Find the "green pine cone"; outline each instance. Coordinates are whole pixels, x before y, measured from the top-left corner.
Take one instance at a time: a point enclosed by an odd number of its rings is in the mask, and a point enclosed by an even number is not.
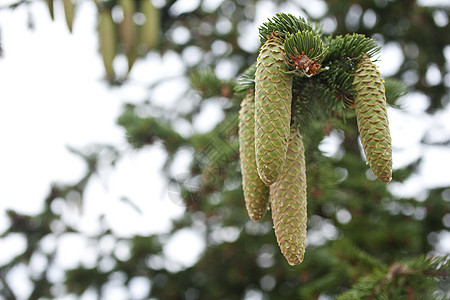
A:
[[[270,188],[271,205],[274,228],[278,243],[282,253],[285,257],[290,265],[295,265],[300,264],[303,260],[305,249],[307,222],[307,208],[306,173],[304,148],[301,134],[297,128],[291,127],[289,146],[287,150],[286,160],[283,172],[276,182]]]
[[[283,41],[278,37],[275,36],[268,39],[262,47],[258,57],[255,76],[255,136],[256,158],[258,173],[263,182],[267,185],[273,184],[281,173],[285,160],[289,136],[291,113],[292,89],[292,77],[285,73],[287,67],[283,57]]]
[[[353,86],[356,92],[355,103],[355,108],[358,127],[367,161],[376,177],[383,182],[389,182],[392,178],[392,154],[391,139],[387,114],[387,109],[384,84],[379,72],[376,67],[371,61],[368,55],[364,54],[356,68],[353,82]]]
[[[256,166],[254,129],[255,115],[254,90],[251,89],[241,103],[241,109],[239,113],[239,144],[242,179],[245,202],[249,217],[254,221],[260,221],[268,210],[269,202],[269,189],[260,179]]]

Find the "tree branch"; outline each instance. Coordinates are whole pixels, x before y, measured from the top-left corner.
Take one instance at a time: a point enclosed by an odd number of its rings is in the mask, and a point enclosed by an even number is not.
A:
[[[0,270],[0,281],[3,286],[1,293],[2,294],[7,298],[5,299],[16,299],[16,297],[14,294],[14,293],[7,282],[5,277],[4,270]]]
[[[404,266],[399,263],[394,263],[394,264],[390,266],[388,271],[385,277],[373,291],[367,299],[370,300],[374,299],[377,294],[377,292],[383,288],[386,284],[387,282],[392,280],[395,276],[409,274],[412,270]]]
[[[18,1],[13,3],[1,6],[0,5],[0,9],[14,9],[18,7],[23,4],[30,4],[31,2],[31,0],[18,0]]]

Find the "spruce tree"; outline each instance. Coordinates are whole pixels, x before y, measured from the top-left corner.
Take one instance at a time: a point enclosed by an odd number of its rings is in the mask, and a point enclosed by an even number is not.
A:
[[[157,8],[148,1],[134,1],[137,16],[146,15],[146,23],[135,23],[137,45],[120,36],[118,19],[111,18],[114,26],[99,25],[98,31],[106,78],[112,84],[121,85],[128,77],[119,78],[111,62],[116,55],[126,55],[129,70],[150,51],[156,56],[171,52],[186,58],[193,49],[198,50],[204,59],[193,63],[186,61],[186,77],[192,85],[181,101],[190,101],[192,110],[184,111],[159,107],[149,99],[140,103],[126,104],[117,122],[125,131],[128,143],[136,151],[159,144],[168,152],[163,172],[167,180],[179,184],[186,211],[174,223],[169,233],[126,238],[115,236],[106,223],[103,232],[89,238],[97,247],[105,237],[129,251],[129,257],[120,259],[112,252],[98,258],[94,266],[81,265],[64,271],[64,283],[53,283],[50,272],[57,250],[42,250],[41,243],[46,239],[57,238],[66,233],[84,235],[66,223],[61,213],[51,208],[59,200],[69,201],[75,192],[82,200],[89,180],[105,162],[112,166],[127,154],[106,144],[86,150],[71,150],[86,162],[86,174],[76,182],[50,186],[41,214],[29,215],[10,210],[6,212],[10,224],[0,238],[5,239],[17,234],[25,237],[27,249],[0,267],[0,295],[6,299],[15,299],[15,292],[6,279],[17,265],[31,266],[35,257],[43,257],[46,265],[40,272],[29,273],[33,285],[30,299],[52,299],[68,294],[78,297],[89,294],[101,299],[104,291],[118,277],[123,278],[123,286],[127,286],[135,277],[147,278],[152,285],[146,298],[163,299],[445,299],[449,296],[449,263],[447,257],[438,255],[438,237],[448,232],[449,190],[447,186],[428,189],[424,199],[402,197],[393,193],[388,185],[404,183],[419,170],[421,158],[392,171],[392,182],[386,185],[390,175],[386,175],[378,157],[373,159],[364,148],[373,146],[358,128],[357,99],[361,84],[354,79],[362,61],[366,60],[363,77],[374,75],[373,63],[380,58],[380,45],[394,43],[402,50],[404,60],[399,69],[383,82],[387,107],[402,109],[398,98],[405,93],[405,80],[409,92],[421,92],[429,98],[427,112],[432,116],[448,106],[449,85],[443,80],[433,86],[426,81],[426,71],[432,66],[438,69],[442,77],[449,76],[444,51],[450,44],[450,6],[432,7],[413,1],[352,1],[327,1],[327,11],[320,17],[303,7],[307,20],[288,13],[275,15],[264,22],[253,34],[259,36],[260,48],[250,52],[242,45],[243,31],[254,16],[259,2],[225,1],[213,9],[204,3],[179,14],[175,6],[179,1],[159,1]],[[297,266],[290,266],[279,249],[270,213],[255,223],[247,214],[240,157],[239,114],[242,101],[255,86],[257,54],[275,33],[283,43],[285,75],[292,77],[292,100],[290,128],[301,133],[303,148],[298,141],[295,151],[304,152],[307,208],[307,239],[303,261]],[[198,230],[204,235],[205,249],[194,265],[173,272],[163,250],[165,240],[184,229]],[[226,117],[207,133],[180,134],[176,129],[180,120],[192,124],[203,104],[220,99]],[[194,151],[189,175],[201,182],[196,190],[182,184],[170,168],[180,150],[187,148]],[[114,9],[122,8],[125,16],[130,3],[112,0],[95,2],[100,20],[109,19]],[[324,155],[319,146],[327,136],[339,136],[338,152],[334,155]],[[178,27],[189,31],[189,38],[181,44],[171,39],[171,35]],[[225,78],[219,73],[225,61],[235,68],[233,76]],[[72,18],[83,20],[81,15],[66,13],[67,25],[77,27]],[[104,258],[113,261],[112,267],[106,270],[100,266]],[[47,1],[51,18],[58,12],[53,10],[53,1]],[[16,1],[11,8],[23,5],[29,1]],[[437,142],[448,147],[449,138]],[[142,113],[158,110],[159,116]],[[217,51],[217,45],[225,45],[224,51]],[[423,143],[434,143],[425,136]],[[363,112],[364,119],[374,117]]]

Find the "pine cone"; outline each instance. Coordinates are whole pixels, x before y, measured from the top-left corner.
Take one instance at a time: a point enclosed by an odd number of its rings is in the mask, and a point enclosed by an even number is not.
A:
[[[356,90],[355,107],[358,127],[366,158],[375,176],[382,182],[389,182],[392,178],[392,156],[391,139],[387,114],[387,109],[384,84],[379,72],[376,67],[371,61],[368,55],[364,54],[356,68],[353,86]]]
[[[289,131],[291,115],[292,87],[292,77],[284,72],[288,70],[283,57],[283,42],[278,36],[273,36],[267,40],[262,47],[258,57],[255,76],[255,137],[256,159],[259,176],[266,185],[270,185],[275,182],[282,171],[285,159],[289,136]]]
[[[300,264],[303,260],[305,250],[307,221],[307,207],[306,174],[304,148],[301,134],[297,128],[291,127],[290,134],[291,134],[284,167],[283,172],[278,179],[270,188],[272,215],[275,232],[280,249],[290,265],[295,265]]]
[[[255,137],[254,132],[255,114],[254,91],[255,90],[251,89],[241,103],[241,109],[239,113],[239,126],[240,158],[244,196],[247,210],[249,217],[254,221],[260,221],[268,210],[269,202],[269,188],[261,181],[256,167],[255,146]]]

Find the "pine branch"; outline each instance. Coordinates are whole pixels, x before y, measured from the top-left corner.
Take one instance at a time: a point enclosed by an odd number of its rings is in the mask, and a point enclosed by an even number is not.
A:
[[[19,7],[19,6],[23,4],[27,4],[28,5],[32,3],[32,1],[30,0],[18,0],[18,1],[8,4],[1,6],[0,5],[0,10],[5,9],[15,9]]]
[[[386,91],[385,95],[386,97],[387,102],[392,106],[396,107],[395,102],[399,97],[404,96],[407,92],[407,86],[402,82],[401,81],[394,78],[386,78],[384,84]]]
[[[325,113],[329,115],[333,110],[344,117],[353,116],[353,111],[355,91],[352,85],[355,67],[359,57],[365,53],[371,58],[379,54],[380,47],[376,40],[367,37],[361,34],[348,34],[344,36],[330,36],[323,38],[318,29],[313,27],[307,20],[295,17],[289,14],[278,14],[259,27],[261,44],[265,43],[268,37],[275,33],[285,40],[285,61],[291,65],[291,70],[295,68],[293,91],[293,117],[300,123],[304,124],[308,123],[311,117],[316,118]],[[234,91],[241,97],[245,96],[245,91],[254,86],[254,67],[252,66],[243,74]],[[387,97],[391,104],[407,90],[401,82],[394,80],[386,80],[386,87]],[[305,76],[308,80],[302,80]],[[322,105],[317,105],[318,101]]]
[[[334,247],[336,250],[338,257],[342,260],[348,261],[352,264],[358,263],[359,267],[363,267],[367,269],[387,269],[387,266],[377,258],[358,248],[353,243],[348,240],[344,240],[338,241],[334,243]]]
[[[325,39],[325,45],[329,47],[329,50],[325,58],[324,63],[331,62],[337,60],[342,60],[355,59],[365,53],[372,59],[375,56],[379,54],[381,48],[376,40],[367,37],[361,34],[348,34],[344,36],[338,36],[334,37],[330,36]]]
[[[397,294],[410,297],[412,297],[407,299],[428,299],[438,288],[436,279],[444,279],[448,281],[450,270],[449,257],[435,257],[428,259],[420,257],[412,261],[404,263],[396,262],[391,265],[387,270],[375,269],[372,273],[361,276],[361,279],[355,283],[351,289],[338,297],[337,299],[367,299],[371,300],[376,299],[391,299],[393,294]]]
[[[372,292],[367,299],[370,300],[374,299],[385,286],[388,282],[392,281],[393,278],[401,275],[405,275],[409,274],[409,270],[404,266],[398,263],[395,263],[389,267],[389,271],[383,279]]]
[[[246,94],[249,89],[254,89],[255,83],[256,62],[254,62],[243,74],[242,73],[238,79],[237,83],[234,88],[234,92],[241,98],[244,98]]]
[[[0,269],[0,282],[2,287],[2,291],[0,291],[0,295],[1,294],[7,298],[5,299],[16,299],[16,297],[13,291],[9,285],[6,279],[7,272],[8,270],[4,268]]]
[[[199,68],[194,70],[189,74],[189,78],[191,86],[200,94],[202,98],[209,98],[221,96],[226,97],[230,96],[230,87],[231,83],[224,81],[217,77],[216,73],[210,68]]]
[[[140,117],[136,115],[134,105],[128,104],[122,114],[117,121],[119,125],[125,128],[128,142],[136,148],[141,148],[146,145],[150,145],[157,141],[162,141],[167,151],[172,156],[186,141],[180,134],[173,129],[170,123],[164,123],[159,119],[152,117]]]
[[[290,14],[278,13],[276,16],[260,26],[259,31],[261,45],[263,45],[267,40],[274,32],[282,38],[286,38],[289,34],[293,34],[299,31],[311,31],[319,35],[320,31],[316,28],[315,28],[306,20],[300,17],[295,17]]]
[[[298,31],[297,33],[291,34],[286,38],[284,47],[287,55],[290,59],[296,55],[301,54],[307,55],[310,60],[315,60],[319,63],[321,63],[328,49],[324,49],[322,40],[318,34],[311,31],[305,30],[307,31]]]

